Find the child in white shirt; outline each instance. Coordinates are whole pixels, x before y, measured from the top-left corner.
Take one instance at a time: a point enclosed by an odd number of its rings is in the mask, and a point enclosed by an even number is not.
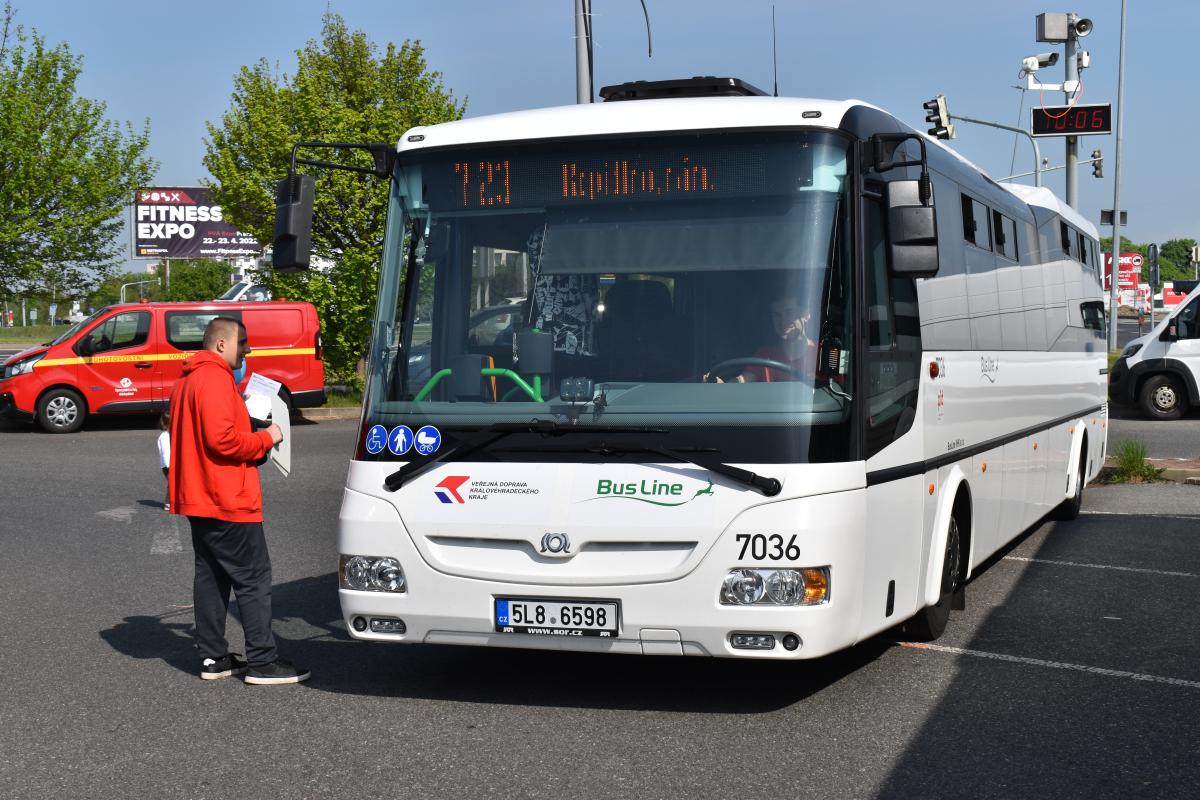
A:
[[[157,444],[160,464],[164,478],[168,478],[170,463],[170,454],[169,413],[164,412],[160,417],[160,426],[161,432],[157,440]],[[170,499],[168,495],[164,504],[164,511],[170,512]]]

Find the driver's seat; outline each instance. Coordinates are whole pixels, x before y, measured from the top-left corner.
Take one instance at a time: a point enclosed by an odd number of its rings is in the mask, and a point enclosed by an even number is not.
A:
[[[597,345],[604,367],[604,379],[612,381],[671,381],[681,379],[688,366],[683,362],[679,340],[679,328],[667,286],[657,280],[624,280],[610,287],[604,299],[605,311],[597,327]]]

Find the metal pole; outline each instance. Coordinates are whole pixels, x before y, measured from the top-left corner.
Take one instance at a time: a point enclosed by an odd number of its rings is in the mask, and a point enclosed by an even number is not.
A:
[[[577,94],[577,103],[582,104],[593,103],[591,65],[589,56],[591,44],[588,32],[590,25],[590,14],[590,0],[575,0],[575,30],[576,52]]]
[[[1121,210],[1120,197],[1122,157],[1124,94],[1124,79],[1126,0],[1121,1],[1120,40],[1118,76],[1118,94],[1116,118],[1116,143],[1115,148],[1113,226],[1112,258],[1112,270],[1110,279],[1108,349],[1115,352],[1117,347],[1118,291]]]
[[[993,127],[1021,134],[1029,138],[1034,151],[1035,161],[1034,170],[1035,186],[1041,187],[1041,160],[1040,149],[1036,139],[1030,132],[1020,128],[990,121],[981,120],[959,115],[948,115],[950,119]]]
[[[1073,96],[1077,96],[1079,73],[1076,53],[1078,41],[1075,32],[1075,26],[1078,16],[1072,12],[1068,16],[1068,38],[1065,44],[1066,52],[1066,62],[1065,69],[1067,85],[1074,84],[1075,92],[1063,91],[1069,108]],[[1069,135],[1065,140],[1065,162],[1066,166],[1065,189],[1065,199],[1068,206],[1078,209],[1077,191],[1077,171],[1078,137]]]

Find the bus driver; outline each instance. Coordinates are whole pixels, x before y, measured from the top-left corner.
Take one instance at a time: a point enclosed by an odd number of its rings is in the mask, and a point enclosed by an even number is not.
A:
[[[755,351],[753,357],[782,363],[791,367],[790,371],[755,365],[748,366],[732,380],[739,383],[792,381],[804,376],[815,375],[817,356],[817,342],[808,335],[808,326],[811,319],[811,311],[805,309],[794,296],[785,295],[770,302],[770,313],[772,328],[778,338]],[[725,383],[720,375],[713,375],[712,380],[717,383]],[[706,374],[703,379],[709,380],[710,376]]]

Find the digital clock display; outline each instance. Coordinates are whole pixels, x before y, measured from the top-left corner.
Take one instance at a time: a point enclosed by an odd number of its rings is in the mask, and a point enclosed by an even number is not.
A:
[[[1031,111],[1031,132],[1033,136],[1064,136],[1102,134],[1111,133],[1111,104],[1098,104],[1096,105],[1052,106],[1035,107]]]
[[[572,147],[516,145],[509,150],[489,149],[432,158],[422,163],[422,181],[426,203],[436,211],[500,211],[508,209],[587,206],[617,203],[648,203],[777,195],[813,189],[814,163],[836,162],[844,175],[845,144],[826,140],[828,134],[793,133],[782,139],[775,135],[755,137],[690,137],[685,145],[675,146],[662,140],[618,143],[600,141]]]

